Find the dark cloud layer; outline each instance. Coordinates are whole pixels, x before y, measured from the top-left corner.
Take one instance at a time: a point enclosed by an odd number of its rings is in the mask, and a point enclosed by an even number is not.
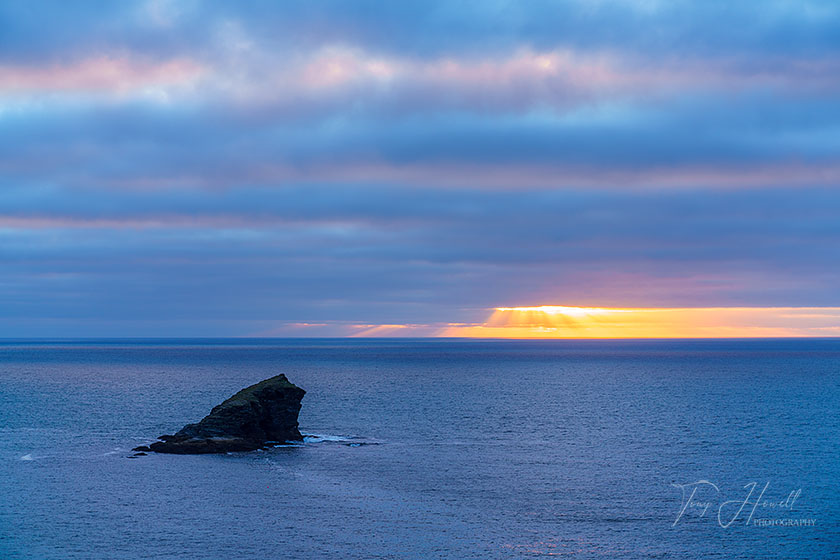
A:
[[[835,2],[388,2],[158,2],[19,2],[0,5],[0,336],[288,334],[292,324],[340,324],[422,324],[482,321],[491,307],[550,304],[605,306],[837,306],[840,269],[840,140],[839,8]]]

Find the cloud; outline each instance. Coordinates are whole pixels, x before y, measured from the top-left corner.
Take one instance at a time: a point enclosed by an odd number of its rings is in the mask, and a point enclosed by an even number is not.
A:
[[[149,192],[90,189],[25,189],[0,196],[0,256],[4,263],[2,304],[10,323],[23,318],[150,321],[164,317],[189,317],[197,321],[232,321],[222,335],[267,332],[281,323],[396,324],[436,325],[442,322],[481,323],[488,307],[544,304],[605,306],[744,305],[825,305],[834,299],[839,275],[833,255],[840,244],[840,228],[836,220],[840,199],[832,189],[812,190],[807,198],[796,189],[721,192],[685,191],[667,193],[506,191],[477,193],[471,190],[390,189],[385,187],[324,185],[282,189],[192,190]]]
[[[137,93],[147,93],[156,89],[194,83],[203,72],[201,65],[188,59],[174,59],[158,62],[136,60],[126,57],[97,56],[66,64],[53,64],[46,66],[0,65],[0,96],[25,96],[29,98],[63,93],[72,94],[93,94],[126,96]]]
[[[140,189],[347,182],[439,187],[511,188],[748,188],[833,185],[837,182],[838,76],[836,46],[824,32],[839,17],[836,8],[819,2],[794,4],[779,1],[763,4],[763,26],[746,25],[755,11],[741,5],[704,7],[684,3],[536,4],[528,8],[501,1],[478,11],[442,3],[371,8],[363,3],[331,4],[332,11],[296,3],[233,8],[225,3],[177,4],[153,1],[131,9],[108,6],[103,19],[93,17],[93,5],[65,14],[60,4],[50,4],[49,15],[67,15],[80,31],[74,40],[48,17],[40,33],[32,32],[30,49],[18,48],[20,30],[35,29],[37,11],[8,5],[0,16],[14,22],[0,66],[0,121],[8,132],[0,137],[0,167],[8,181]],[[436,28],[439,46],[410,45],[406,41],[424,28]],[[741,35],[733,35],[717,24],[723,18],[743,26]],[[500,17],[509,26],[497,41],[489,38]],[[787,49],[774,48],[774,37],[792,41]],[[642,35],[632,22],[661,31]],[[651,43],[669,40],[672,48],[655,49]],[[571,21],[584,26],[588,33],[575,32]]]
[[[393,113],[463,110],[515,112],[550,109],[564,113],[572,109],[616,101],[649,103],[698,92],[731,94],[772,90],[789,93],[828,95],[840,90],[840,66],[835,58],[801,58],[776,56],[758,61],[735,57],[712,59],[671,56],[646,59],[609,50],[595,51],[560,49],[537,51],[522,46],[488,57],[413,58],[373,52],[351,45],[328,45],[306,52],[267,50],[254,45],[235,27],[226,26],[219,42],[224,45],[221,56],[202,60],[183,55],[156,60],[144,60],[142,54],[96,55],[72,61],[0,66],[0,96],[41,96],[117,94],[124,98],[144,96],[151,101],[229,106],[241,112],[269,112],[284,116],[301,110],[313,114],[337,112],[349,105]]]
[[[832,306],[838,297],[840,141],[838,4],[820,1],[704,2],[507,2],[153,2],[22,2],[0,4],[0,307],[0,333],[177,333],[434,333],[452,323],[480,328],[492,307],[552,304],[600,307]]]
[[[833,139],[840,124],[839,108],[829,100],[793,102],[758,96],[722,104],[710,99],[648,107],[621,107],[559,115],[537,113],[515,116],[447,113],[398,117],[383,115],[348,115],[342,118],[252,119],[176,105],[156,109],[142,104],[92,109],[74,107],[1,115],[6,133],[0,137],[0,164],[6,181],[77,186],[111,186],[115,188],[156,189],[191,187],[219,188],[347,182],[419,186],[493,188],[601,188],[656,189],[699,187],[719,188],[835,185],[839,144]]]
[[[538,51],[525,47],[484,57],[409,58],[371,52],[348,46],[328,46],[310,53],[306,58],[290,65],[286,57],[254,83],[237,79],[236,90],[248,89],[255,99],[270,102],[287,96],[294,99],[302,95],[345,90],[350,99],[372,96],[396,106],[407,105],[420,110],[437,107],[452,107],[518,110],[529,107],[554,107],[560,109],[602,99],[672,96],[689,91],[723,91],[728,93],[756,89],[835,92],[840,89],[839,64],[834,58],[802,58],[774,56],[757,61],[733,56],[708,59],[669,55],[648,59],[609,50],[593,51],[565,49]]]

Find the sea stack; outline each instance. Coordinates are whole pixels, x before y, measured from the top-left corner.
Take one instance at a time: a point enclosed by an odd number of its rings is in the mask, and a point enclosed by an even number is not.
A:
[[[148,446],[139,446],[135,451],[152,451],[160,453],[189,454],[223,453],[237,451],[250,451],[265,447],[269,444],[303,440],[298,428],[298,416],[305,391],[288,381],[285,375],[281,374],[241,390],[217,406],[198,423],[186,425],[174,435],[159,436],[159,441]]]

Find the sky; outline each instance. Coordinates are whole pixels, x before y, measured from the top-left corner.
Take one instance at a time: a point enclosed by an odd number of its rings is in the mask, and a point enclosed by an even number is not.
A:
[[[547,306],[595,308],[833,308],[840,303],[840,3],[833,0],[660,1],[656,0],[458,1],[248,1],[42,2],[0,2],[0,337],[459,335],[499,327],[499,309]],[[508,312],[509,327],[522,326]]]

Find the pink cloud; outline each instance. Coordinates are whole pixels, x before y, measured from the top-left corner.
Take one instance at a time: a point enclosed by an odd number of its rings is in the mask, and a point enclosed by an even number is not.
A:
[[[654,60],[631,57],[610,51],[583,51],[566,49],[541,51],[522,48],[494,57],[448,57],[425,59],[381,54],[350,46],[329,46],[294,56],[248,52],[248,61],[233,57],[217,69],[219,93],[252,103],[279,103],[295,101],[306,95],[326,96],[353,91],[366,95],[379,94],[394,102],[422,97],[426,103],[457,103],[508,106],[528,106],[534,103],[565,106],[575,100],[628,95],[668,95],[685,90],[772,88],[802,89],[825,88],[832,90],[840,89],[840,62],[833,60],[814,60],[780,57],[754,69],[749,62],[736,58],[712,59],[686,59],[667,56]]]
[[[201,64],[186,58],[178,58],[162,61],[147,61],[124,56],[98,56],[62,64],[57,63],[43,66],[0,66],[0,94],[75,93],[101,93],[124,94],[147,88],[181,85],[194,82],[205,73],[205,69]]]
[[[510,189],[615,189],[642,190],[711,188],[724,189],[740,189],[799,186],[804,187],[835,186],[840,179],[840,164],[783,162],[764,164],[721,165],[714,163],[665,167],[661,166],[634,167],[552,164],[509,163],[431,162],[402,164],[370,159],[335,163],[318,161],[308,165],[271,164],[234,166],[224,172],[196,170],[190,173],[145,175],[136,172],[130,176],[84,177],[78,180],[87,185],[138,190],[157,190],[173,188],[203,188],[220,189],[243,184],[268,184],[275,185],[329,182],[364,182],[398,187],[403,186],[505,190]],[[0,168],[12,166],[0,163]]]
[[[262,51],[251,46],[245,49],[229,47],[226,55],[205,63],[184,56],[156,62],[128,54],[95,56],[71,62],[34,66],[0,66],[0,94],[103,93],[124,95],[148,89],[193,86],[171,91],[177,100],[234,102],[246,106],[270,105],[296,107],[302,102],[317,104],[319,99],[340,101],[348,96],[361,95],[368,99],[387,99],[393,106],[456,105],[513,108],[537,105],[567,107],[583,101],[629,95],[669,95],[686,90],[709,89],[732,90],[768,87],[794,89],[840,89],[840,62],[833,60],[812,60],[781,57],[754,70],[739,58],[686,60],[675,57],[652,60],[630,58],[612,51],[584,51],[565,49],[542,51],[522,48],[494,57],[447,57],[425,59],[372,52],[352,46],[327,46],[303,53]]]
[[[815,164],[781,163],[722,167],[716,164],[688,166],[632,168],[537,164],[449,163],[431,162],[416,164],[398,164],[382,161],[363,161],[342,163],[318,163],[307,166],[292,166],[279,164],[241,170],[242,175],[224,178],[224,185],[246,182],[287,183],[333,181],[362,181],[392,185],[419,185],[433,187],[485,188],[498,189],[541,188],[551,189],[560,188],[684,188],[713,187],[725,189],[801,185],[812,186],[833,185],[840,181],[840,164]],[[215,183],[216,179],[208,178],[211,183],[198,182],[205,186],[224,186]]]
[[[366,227],[361,221],[318,219],[283,219],[271,216],[245,216],[229,215],[209,216],[169,215],[160,215],[117,218],[98,218],[63,216],[0,216],[0,229],[15,230],[86,229],[130,229],[203,228],[226,229],[283,228],[288,229],[307,230],[311,233],[328,232],[340,230],[360,229]]]

